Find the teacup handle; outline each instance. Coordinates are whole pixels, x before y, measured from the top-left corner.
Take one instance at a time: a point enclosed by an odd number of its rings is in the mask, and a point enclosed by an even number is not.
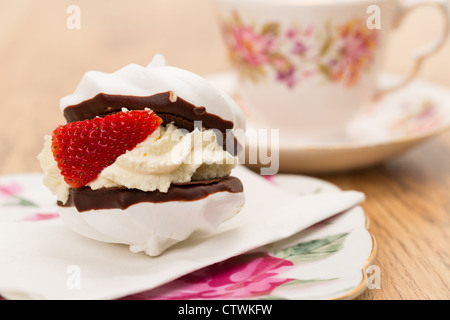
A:
[[[434,6],[442,12],[444,16],[444,26],[441,34],[434,43],[417,51],[414,59],[413,66],[407,76],[397,83],[387,88],[379,88],[375,94],[375,99],[377,99],[388,93],[398,90],[407,84],[415,78],[421,68],[424,61],[443,46],[450,31],[450,20],[449,9],[447,0],[411,0],[399,6],[393,22],[393,27],[396,28],[400,23],[407,13],[416,8],[423,5],[430,5]]]

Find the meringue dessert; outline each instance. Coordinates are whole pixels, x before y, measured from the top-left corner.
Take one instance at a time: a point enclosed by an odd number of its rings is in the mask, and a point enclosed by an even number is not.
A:
[[[103,242],[127,244],[132,252],[144,252],[150,256],[157,256],[174,244],[184,240],[194,233],[208,235],[215,231],[220,224],[236,215],[244,205],[245,200],[243,186],[239,179],[230,175],[233,168],[237,165],[240,143],[234,134],[235,130],[246,128],[242,111],[230,97],[194,73],[167,65],[163,55],[156,55],[147,67],[131,64],[113,73],[91,71],[86,73],[74,93],[60,100],[60,109],[68,123],[56,128],[52,134],[44,137],[44,147],[38,157],[44,176],[43,182],[57,198],[59,215],[70,228],[83,236]]]

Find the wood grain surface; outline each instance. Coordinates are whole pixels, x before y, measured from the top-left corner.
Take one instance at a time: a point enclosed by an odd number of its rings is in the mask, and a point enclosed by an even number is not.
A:
[[[0,174],[41,171],[36,158],[43,145],[43,136],[64,121],[57,105],[60,98],[73,92],[84,73],[89,70],[113,71],[129,63],[147,64],[155,53],[163,53],[171,64],[204,75],[228,70],[229,66],[220,35],[212,0],[126,0],[110,1],[102,0],[88,1],[44,0],[0,0]],[[410,151],[375,167],[353,172],[319,175],[318,177],[331,182],[346,190],[358,190],[366,193],[367,199],[363,206],[370,220],[370,229],[379,246],[374,263],[381,269],[381,288],[366,291],[357,299],[450,299],[449,247],[450,235],[450,132],[431,139]],[[432,8],[414,11],[392,35],[385,67],[388,72],[405,73],[411,63],[414,49],[430,40],[442,25],[440,17]],[[420,74],[421,78],[450,87],[450,40],[442,50],[426,63]],[[69,30],[66,25],[68,5],[77,4],[81,10],[80,30]]]

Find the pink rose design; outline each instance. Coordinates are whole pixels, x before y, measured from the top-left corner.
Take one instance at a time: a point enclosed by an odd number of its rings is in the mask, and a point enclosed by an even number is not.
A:
[[[338,28],[337,36],[340,40],[341,45],[340,50],[340,57],[337,59],[333,59],[330,63],[331,76],[334,81],[344,81],[348,87],[358,83],[360,73],[368,69],[371,65],[374,59],[374,51],[378,43],[378,34],[377,30],[369,30],[361,20],[353,20]]]
[[[5,185],[0,185],[0,197],[9,198],[13,197],[19,194],[23,191],[23,189],[20,185],[16,183],[11,183],[13,184]]]
[[[404,110],[405,115],[392,125],[392,129],[399,134],[419,134],[424,133],[437,127],[442,124],[442,119],[435,105],[432,101],[426,100],[420,103],[419,109],[411,109],[411,105],[405,103]]]
[[[0,204],[0,205],[5,206],[17,205],[20,206],[28,206],[37,207],[39,206],[32,201],[31,201],[20,196],[20,195],[23,191],[23,187],[20,184],[16,183],[12,183],[8,185],[4,185],[0,184],[0,199],[6,199],[10,201],[5,203]]]
[[[269,52],[273,42],[272,36],[258,34],[252,27],[238,25],[232,27],[231,34],[229,38],[229,42],[230,53],[234,61],[241,61],[252,66],[261,66],[265,64],[269,61]]]
[[[201,299],[237,299],[247,297],[263,296],[271,293],[274,289],[283,284],[293,280],[284,278],[277,277],[280,273],[293,266],[291,261],[278,258],[269,255],[263,252],[257,252],[240,255],[204,268],[182,277],[158,288],[123,298],[124,299],[170,300]]]
[[[271,60],[271,64],[276,72],[276,79],[281,82],[284,82],[289,88],[293,88],[298,81],[296,77],[296,69],[289,60],[285,57],[281,55],[274,55]]]
[[[242,79],[247,79],[256,83],[262,78],[266,78],[272,74],[266,71],[275,71],[275,80],[292,89],[307,79],[322,75],[327,81],[341,82],[348,87],[356,85],[362,73],[369,71],[375,59],[375,53],[379,40],[379,30],[369,30],[362,19],[356,18],[337,26],[327,23],[323,26],[312,24],[304,26],[292,25],[284,29],[282,24],[278,22],[266,22],[261,26],[249,25],[241,18],[237,12],[233,12],[231,20],[223,25],[223,32],[231,60],[237,69]]]
[[[22,221],[37,221],[54,219],[59,217],[59,214],[57,213],[34,213],[36,214],[29,215],[22,219]]]

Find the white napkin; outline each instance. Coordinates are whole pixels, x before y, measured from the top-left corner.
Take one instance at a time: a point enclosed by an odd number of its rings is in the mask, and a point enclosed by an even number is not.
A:
[[[286,238],[338,213],[343,212],[359,204],[365,198],[361,192],[345,191],[301,196],[289,193],[273,185],[258,175],[242,167],[238,167],[233,174],[242,180],[246,196],[245,208],[235,217],[224,223],[214,235],[206,237],[192,237],[185,241],[177,244],[158,257],[150,257],[142,253],[130,253],[128,246],[100,242],[83,237],[71,231],[59,218],[32,222],[24,221],[16,222],[8,221],[0,222],[0,294],[7,298],[26,299],[112,299],[151,289],[198,269],[270,243]]]

